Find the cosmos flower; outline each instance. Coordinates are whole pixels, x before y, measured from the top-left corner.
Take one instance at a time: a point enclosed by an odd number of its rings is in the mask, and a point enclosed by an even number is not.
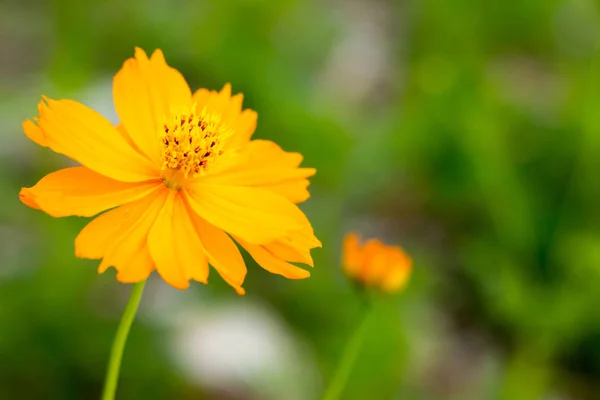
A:
[[[357,233],[348,233],[343,242],[342,261],[345,274],[362,286],[390,293],[399,291],[406,285],[412,269],[412,259],[399,247],[386,245],[378,239],[371,239],[361,244]]]
[[[119,282],[130,283],[144,281],[155,268],[164,281],[178,289],[188,288],[190,279],[207,284],[210,264],[240,295],[247,268],[235,242],[242,246],[264,269],[291,279],[307,278],[311,273],[291,263],[302,263],[313,266],[310,249],[320,246],[309,221],[296,204],[308,199],[308,178],[316,172],[311,168],[298,168],[303,158],[299,153],[287,153],[272,141],[250,139],[256,127],[257,113],[248,109],[242,110],[242,94],[232,95],[229,83],[219,92],[200,89],[193,94],[181,73],[166,64],[162,51],[156,50],[149,59],[143,50],[136,49],[134,58],[128,59],[114,78],[113,87],[114,104],[121,123],[116,127],[96,112],[73,100],[52,100],[44,96],[38,106],[39,117],[23,122],[24,133],[33,141],[78,162],[81,166],[63,169],[47,175],[31,188],[23,188],[20,193],[21,202],[55,217],[76,216],[89,217],[105,212],[89,223],[75,239],[75,253],[80,258],[101,259],[99,273],[115,266]]]

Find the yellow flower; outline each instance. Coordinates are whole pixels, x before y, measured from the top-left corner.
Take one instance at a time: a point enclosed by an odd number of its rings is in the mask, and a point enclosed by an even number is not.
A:
[[[378,239],[370,239],[361,245],[357,233],[350,233],[344,238],[343,245],[343,265],[345,273],[351,278],[365,287],[374,288],[390,293],[398,291],[406,285],[412,268],[412,260],[400,247],[394,246],[387,246]]]
[[[155,268],[165,282],[179,289],[188,288],[190,279],[207,283],[209,262],[226,281],[241,294],[247,267],[232,237],[266,270],[291,279],[303,279],[311,274],[290,262],[314,265],[309,250],[321,245],[314,235],[310,222],[296,205],[309,197],[307,178],[315,174],[315,168],[298,168],[303,158],[299,153],[287,153],[271,141],[250,139],[256,127],[257,113],[251,110],[242,110],[242,94],[232,95],[229,83],[219,92],[201,89],[192,94],[182,74],[166,64],[162,51],[156,50],[149,59],[143,50],[136,49],[134,58],[128,59],[114,78],[112,97],[121,123],[116,127],[96,112],[75,101],[44,98],[38,105],[39,117],[23,122],[24,133],[35,142],[79,162],[82,166],[63,169],[45,176],[34,187],[21,189],[20,196],[23,203],[55,217],[72,216],[89,217],[110,209],[89,223],[75,239],[75,254],[81,258],[102,259],[99,269],[100,274],[112,265],[118,270],[117,279],[124,283],[144,281]]]

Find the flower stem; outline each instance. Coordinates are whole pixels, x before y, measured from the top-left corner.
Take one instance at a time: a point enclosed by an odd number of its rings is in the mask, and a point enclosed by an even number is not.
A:
[[[339,364],[334,376],[327,389],[323,398],[323,400],[338,400],[342,394],[356,358],[360,350],[368,323],[370,313],[370,307],[366,309],[366,311],[362,321],[346,345],[340,364]]]
[[[123,315],[119,324],[117,332],[113,341],[102,396],[102,400],[114,400],[118,382],[120,367],[124,349],[127,339],[129,331],[135,317],[142,295],[145,284],[145,280],[133,285],[129,300]]]

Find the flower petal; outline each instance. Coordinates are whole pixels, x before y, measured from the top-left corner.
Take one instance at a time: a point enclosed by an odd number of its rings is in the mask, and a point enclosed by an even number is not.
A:
[[[227,116],[232,117],[241,112],[241,101],[244,97],[237,97],[237,101],[232,102],[231,89],[231,85],[227,83],[220,92],[210,90],[202,88],[195,92],[192,97],[193,101],[197,106],[197,110],[207,109],[222,116],[228,115]],[[221,120],[229,125],[230,121],[228,118]]]
[[[118,271],[116,277],[117,280],[122,283],[135,283],[147,280],[150,275],[155,268],[154,263],[149,252],[147,244],[143,244],[136,253],[131,253],[131,256],[124,266],[117,267]]]
[[[238,152],[225,159],[221,165],[217,167],[216,171],[206,176],[205,181],[218,184],[262,187],[280,193],[294,203],[305,201],[309,196],[307,189],[309,183],[307,178],[317,173],[314,168],[297,168],[303,157],[298,153],[290,153],[286,152],[273,142],[265,140],[254,140]]]
[[[26,120],[22,125],[24,132],[26,136],[37,144],[44,147],[48,147],[48,143],[42,131],[36,123],[38,122],[38,118],[35,118],[36,124],[30,120]]]
[[[180,194],[172,190],[163,208],[150,231],[148,238],[149,249],[156,266],[158,272],[164,280],[172,286],[179,289],[186,289],[189,285],[189,280],[194,279],[206,283],[208,276],[208,268],[207,259],[202,245],[188,214]]]
[[[248,252],[259,265],[266,270],[272,273],[281,275],[289,279],[302,279],[310,277],[310,272],[289,263],[276,256],[267,250],[262,246],[251,244],[241,239],[237,238],[236,239]]]
[[[310,252],[310,250],[316,247],[321,247],[321,242],[316,238],[308,220],[306,218],[305,223],[302,229],[292,232],[287,235],[267,244],[263,245],[265,249],[277,257],[289,262],[299,262],[313,267],[314,265]]]
[[[113,96],[116,110],[126,131],[139,149],[152,160],[156,163],[161,163],[159,132],[165,118],[169,117],[173,109],[191,105],[191,91],[182,75],[176,70],[167,65],[163,53],[157,49],[149,60],[143,49],[135,48],[135,58],[127,59],[121,69],[116,75],[113,82]]]
[[[204,247],[206,255],[210,263],[217,271],[226,282],[230,285],[241,295],[245,293],[244,289],[240,286],[243,284],[247,270],[243,258],[234,242],[226,233],[212,225],[199,216],[195,214],[189,206],[189,202],[186,201],[190,215],[197,233]]]
[[[138,182],[152,179],[158,176],[158,166],[153,165],[149,160],[137,152],[128,144],[114,126],[98,113],[77,102],[69,100],[62,100],[56,101],[44,97],[38,107],[40,115],[38,123],[44,138],[40,139],[31,124],[26,122],[24,127],[29,134],[34,137],[36,142],[46,144],[54,151],[64,155],[107,177],[126,182]]]
[[[227,141],[226,148],[231,149],[241,148],[246,145],[249,141],[256,128],[257,114],[255,111],[248,109],[242,111],[242,104],[243,96],[240,94],[231,97],[231,86],[228,82],[220,92],[212,91],[205,89],[200,89],[194,93],[193,100],[197,105],[198,111],[205,107],[209,110],[223,116],[222,122],[230,128],[234,132],[232,137]]]
[[[196,230],[191,218],[190,212],[184,201],[183,197],[180,193],[175,200],[173,218],[177,223],[174,224],[174,237],[178,239],[175,243],[175,249],[178,259],[181,263],[187,278],[195,280],[206,284],[209,273],[208,261],[206,256],[204,247]]]
[[[300,212],[297,216],[302,225],[303,226],[299,229],[291,232],[279,239],[288,242],[298,248],[311,249],[319,247],[322,247],[322,243],[315,237],[314,232],[309,220],[304,213]]]
[[[358,274],[358,278],[365,284],[371,284],[377,281],[378,275],[385,266],[385,262],[386,246],[378,239],[368,239],[363,246],[361,250],[362,256],[360,268]]]
[[[359,238],[357,234],[352,232],[345,236],[343,240],[342,263],[347,274],[352,277],[357,277],[359,274],[364,263],[364,255],[359,243]]]
[[[309,265],[313,268],[314,264],[310,251],[310,247],[300,247],[294,239],[294,233],[290,237],[286,237],[264,245],[265,249],[277,257],[289,262],[297,262]]]
[[[232,121],[230,128],[234,131],[234,135],[228,140],[227,145],[228,148],[233,149],[240,148],[247,144],[252,136],[256,129],[258,115],[254,110],[246,109],[238,115],[236,119]]]
[[[36,185],[30,188],[23,188],[19,194],[22,202],[30,207],[42,210],[54,217],[75,216],[89,217],[106,210],[142,198],[157,188],[161,181],[152,181],[136,183],[123,182],[108,178],[93,171],[86,167],[73,167],[60,170],[50,174],[41,179]]]
[[[412,265],[412,260],[403,250],[398,247],[393,247],[389,249],[388,256],[388,271],[380,280],[381,289],[390,293],[397,291],[406,285],[409,278]]]
[[[278,194],[262,189],[243,187],[205,184],[198,182],[187,192],[188,202],[197,214],[215,226],[254,244],[265,244],[284,236],[288,233],[301,229],[304,224],[304,216],[297,206]]]
[[[388,249],[382,246],[380,249],[369,252],[368,243],[365,247],[366,255],[365,264],[363,268],[363,276],[362,274],[363,283],[369,286],[373,286],[379,284],[390,270]]]
[[[146,253],[148,234],[168,196],[169,189],[161,188],[142,199],[110,211],[96,218],[83,229],[75,240],[76,256],[84,258],[103,258],[99,268],[100,273],[104,272],[108,267],[113,266],[118,270],[117,279],[123,282],[138,282],[147,278],[154,268],[154,264]]]
[[[409,277],[409,270],[404,268],[394,268],[389,271],[383,279],[382,279],[380,284],[382,289],[387,292],[390,293],[396,292],[406,285]]]
[[[176,240],[173,230],[173,209],[175,192],[170,190],[167,199],[157,217],[148,235],[148,246],[158,272],[165,282],[178,289],[186,289],[189,285],[189,280],[185,278],[185,274],[181,265],[178,261],[175,253],[174,244]]]
[[[272,184],[267,184],[260,186],[269,190],[280,194],[285,197],[292,202],[296,204],[302,203],[307,200],[311,196],[307,188],[310,184],[309,179],[302,179],[300,180],[283,182]]]

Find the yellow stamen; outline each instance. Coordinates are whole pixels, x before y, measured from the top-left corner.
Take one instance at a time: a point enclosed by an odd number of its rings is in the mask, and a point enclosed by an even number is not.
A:
[[[196,105],[193,105],[190,109],[180,112],[173,113],[171,117],[165,121],[160,138],[163,145],[163,163],[162,167],[164,183],[173,188],[181,188],[181,180],[201,174],[209,168],[223,152],[224,140],[231,135],[231,130],[222,123],[220,115],[203,109],[200,113],[195,112]]]

